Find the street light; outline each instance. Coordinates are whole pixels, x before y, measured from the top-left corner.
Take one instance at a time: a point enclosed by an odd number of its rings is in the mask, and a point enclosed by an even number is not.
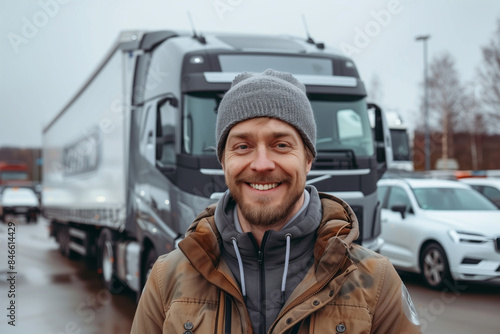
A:
[[[424,146],[425,158],[425,170],[428,171],[430,170],[430,144],[429,135],[428,112],[428,89],[427,66],[427,41],[430,37],[430,35],[423,35],[415,37],[416,41],[423,41],[424,49],[424,55],[423,53],[424,61],[424,100],[425,136]]]

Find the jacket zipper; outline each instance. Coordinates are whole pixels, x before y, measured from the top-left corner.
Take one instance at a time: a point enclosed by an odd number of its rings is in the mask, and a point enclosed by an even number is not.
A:
[[[257,250],[257,256],[259,271],[259,300],[258,307],[260,320],[259,323],[259,329],[258,333],[266,333],[266,293],[264,259],[264,249],[265,245],[269,232],[270,231],[266,231],[263,236],[260,248],[252,233],[251,238]]]
[[[225,327],[224,334],[229,334],[231,333],[232,317],[232,309],[231,311],[232,305],[231,300],[228,294],[226,292],[225,297]]]

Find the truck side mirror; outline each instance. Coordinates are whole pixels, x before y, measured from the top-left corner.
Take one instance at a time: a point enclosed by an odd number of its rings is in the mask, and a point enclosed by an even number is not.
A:
[[[405,219],[406,215],[407,206],[405,205],[395,205],[391,207],[391,211],[398,212],[401,214],[402,219]]]
[[[392,162],[393,157],[392,150],[392,146],[389,127],[384,115],[383,111],[377,104],[373,103],[368,103],[366,108],[374,110],[374,136],[375,146],[377,165],[377,170],[379,179],[387,169],[388,165]]]
[[[176,161],[176,129],[173,121],[177,112],[176,108],[178,107],[178,100],[173,96],[169,96],[158,102],[156,125],[156,143],[155,150],[157,166],[161,168],[165,172],[171,172],[175,171]]]

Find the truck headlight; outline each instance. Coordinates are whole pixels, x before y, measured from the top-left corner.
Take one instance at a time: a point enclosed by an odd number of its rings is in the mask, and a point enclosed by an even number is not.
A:
[[[451,230],[447,232],[453,242],[456,243],[480,244],[484,243],[488,241],[487,237],[483,236],[484,235],[473,233],[461,231]]]

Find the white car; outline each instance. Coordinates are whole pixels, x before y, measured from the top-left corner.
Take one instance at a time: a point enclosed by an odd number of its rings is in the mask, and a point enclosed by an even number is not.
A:
[[[471,186],[493,202],[500,209],[500,178],[463,178],[458,181],[463,182]]]
[[[23,215],[28,223],[31,221],[36,222],[39,211],[39,201],[35,193],[32,189],[23,187],[5,187],[0,193],[0,221],[6,222],[7,215]]]
[[[469,186],[458,181],[413,179],[383,179],[378,182],[379,199],[382,205],[381,213],[382,229],[381,238],[385,241],[380,251],[381,255],[386,255],[397,269],[420,273],[428,286],[437,289],[442,288],[453,280],[477,281],[500,280],[500,210],[486,198]]]

